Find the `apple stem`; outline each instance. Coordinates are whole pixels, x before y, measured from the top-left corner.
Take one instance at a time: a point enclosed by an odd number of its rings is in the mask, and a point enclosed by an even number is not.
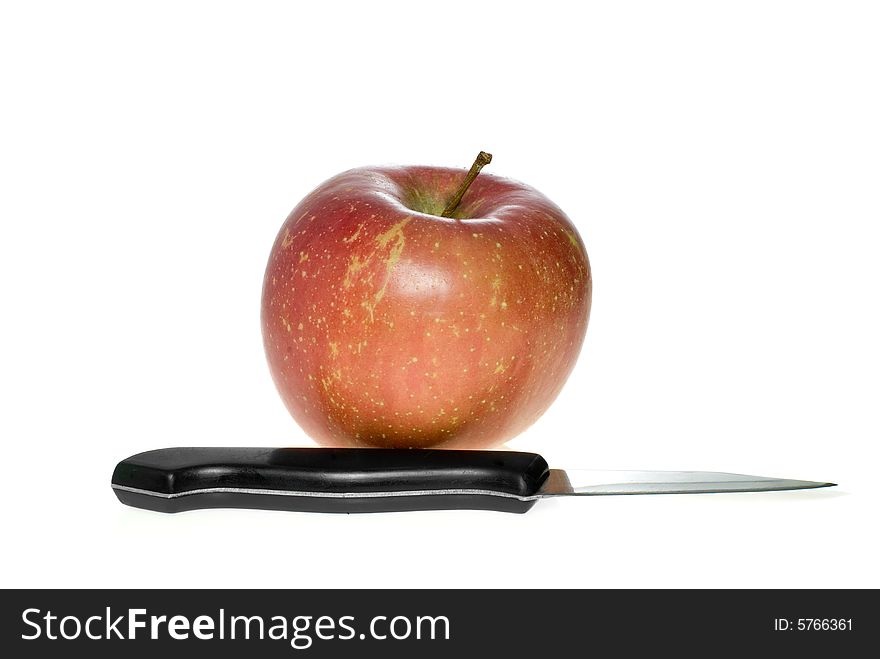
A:
[[[443,211],[441,216],[447,218],[451,217],[461,201],[464,195],[483,167],[491,162],[493,156],[485,151],[480,151],[462,183]]]

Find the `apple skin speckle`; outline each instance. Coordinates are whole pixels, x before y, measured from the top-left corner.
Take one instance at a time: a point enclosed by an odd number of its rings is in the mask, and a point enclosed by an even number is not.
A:
[[[581,238],[571,221],[555,204],[529,186],[484,172],[474,181],[451,219],[439,214],[464,177],[465,170],[425,167],[377,167],[349,170],[325,182],[301,201],[283,224],[269,256],[262,294],[262,328],[268,363],[278,391],[291,415],[317,443],[328,446],[487,448],[504,443],[536,421],[556,398],[575,364],[585,336],[591,304],[592,281],[589,261]]]

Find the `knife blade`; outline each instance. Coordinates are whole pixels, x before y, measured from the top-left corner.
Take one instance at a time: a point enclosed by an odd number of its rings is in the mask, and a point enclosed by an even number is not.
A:
[[[756,476],[723,472],[681,471],[556,470],[552,468],[548,477],[541,488],[540,497],[562,496],[640,495],[653,494],[684,494],[779,491],[809,489],[836,486],[832,483]]]
[[[110,484],[122,504],[168,513],[207,508],[248,508],[312,512],[380,512],[447,509],[478,509],[524,513],[542,498],[565,496],[755,492],[830,487],[834,483],[762,477],[715,472],[552,470],[542,456],[532,453],[500,451],[403,449],[259,448],[183,447],[148,451],[123,460],[116,467]]]

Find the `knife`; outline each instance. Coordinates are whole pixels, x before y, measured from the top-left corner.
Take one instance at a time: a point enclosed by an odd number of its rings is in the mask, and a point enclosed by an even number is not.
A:
[[[244,508],[312,512],[350,513],[450,509],[476,509],[524,513],[542,498],[561,496],[751,492],[821,488],[835,484],[712,472],[634,471],[578,471],[550,469],[543,457],[534,453],[503,451],[404,449],[266,448],[206,448],[187,447],[154,450],[132,456],[116,465],[111,486],[122,504],[167,513],[209,508]]]

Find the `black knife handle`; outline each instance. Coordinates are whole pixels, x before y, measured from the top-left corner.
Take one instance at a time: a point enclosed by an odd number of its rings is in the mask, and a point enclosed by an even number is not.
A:
[[[522,513],[534,506],[541,486],[550,473],[546,461],[538,454],[502,451],[401,449],[261,448],[168,448],[137,454],[116,465],[111,484],[119,500],[128,505],[167,513],[206,508],[249,508],[312,512],[380,512],[447,509],[477,509]]]

